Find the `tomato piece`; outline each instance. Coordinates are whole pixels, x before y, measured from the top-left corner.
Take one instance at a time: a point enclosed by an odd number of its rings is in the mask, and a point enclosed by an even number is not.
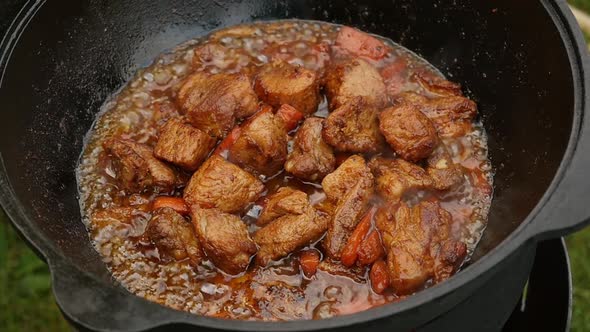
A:
[[[342,27],[336,39],[335,44],[336,46],[345,51],[354,55],[365,57],[375,60],[379,60],[383,58],[387,55],[389,48],[380,40],[366,33],[350,27]]]

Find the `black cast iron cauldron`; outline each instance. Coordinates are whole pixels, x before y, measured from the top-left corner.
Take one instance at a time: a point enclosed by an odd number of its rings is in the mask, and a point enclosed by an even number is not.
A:
[[[536,0],[423,0],[396,0],[380,1],[358,0],[260,0],[174,1],[144,0],[108,1],[70,1],[27,1],[10,28],[0,47],[0,154],[0,202],[16,227],[49,265],[56,299],[67,318],[80,328],[110,331],[200,327],[199,331],[222,330],[275,331],[338,329],[353,331],[391,329],[403,330],[421,326],[423,330],[495,330],[504,322],[517,300],[529,274],[537,241],[574,231],[590,221],[590,167],[589,64],[585,43],[564,1]],[[133,296],[115,284],[90,243],[80,218],[74,172],[84,137],[103,101],[120,87],[140,67],[148,64],[160,51],[216,28],[244,22],[282,18],[316,19],[350,25],[388,37],[425,57],[453,80],[462,83],[477,102],[488,133],[491,157],[495,170],[495,196],[487,230],[469,266],[449,280],[417,294],[404,301],[352,315],[323,320],[274,323],[226,321],[175,311]]]

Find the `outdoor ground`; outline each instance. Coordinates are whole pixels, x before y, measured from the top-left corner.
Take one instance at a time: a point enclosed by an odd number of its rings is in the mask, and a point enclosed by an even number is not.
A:
[[[45,265],[21,240],[9,224],[4,215],[0,210],[0,331],[10,332],[17,331],[68,331],[68,326],[61,316],[52,296],[49,273]],[[574,305],[572,325],[572,332],[583,332],[590,331],[590,228],[567,238],[567,240],[572,266],[574,282]],[[571,3],[590,13],[590,0],[572,0]]]

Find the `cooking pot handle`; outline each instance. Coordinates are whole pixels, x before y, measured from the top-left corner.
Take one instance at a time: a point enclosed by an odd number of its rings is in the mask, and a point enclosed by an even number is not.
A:
[[[547,202],[541,208],[539,214],[535,217],[535,221],[531,224],[532,230],[532,234],[535,238],[540,240],[563,236],[581,229],[590,223],[590,114],[590,110],[585,112],[581,127],[578,136],[578,142],[575,148],[572,152],[573,156],[568,164],[563,165],[565,171],[555,190],[550,196]]]

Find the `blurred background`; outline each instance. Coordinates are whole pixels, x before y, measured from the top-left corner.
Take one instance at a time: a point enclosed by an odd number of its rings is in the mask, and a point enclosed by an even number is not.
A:
[[[46,266],[24,243],[10,225],[4,213],[0,209],[0,331],[66,331],[70,330],[54,301],[51,291],[50,275]],[[590,331],[590,228],[567,238],[567,243],[573,272],[574,294],[573,313],[571,330],[575,332]],[[590,13],[590,0],[570,0],[571,4],[581,11],[576,15],[585,31],[586,38],[590,43],[590,18],[583,13]]]

